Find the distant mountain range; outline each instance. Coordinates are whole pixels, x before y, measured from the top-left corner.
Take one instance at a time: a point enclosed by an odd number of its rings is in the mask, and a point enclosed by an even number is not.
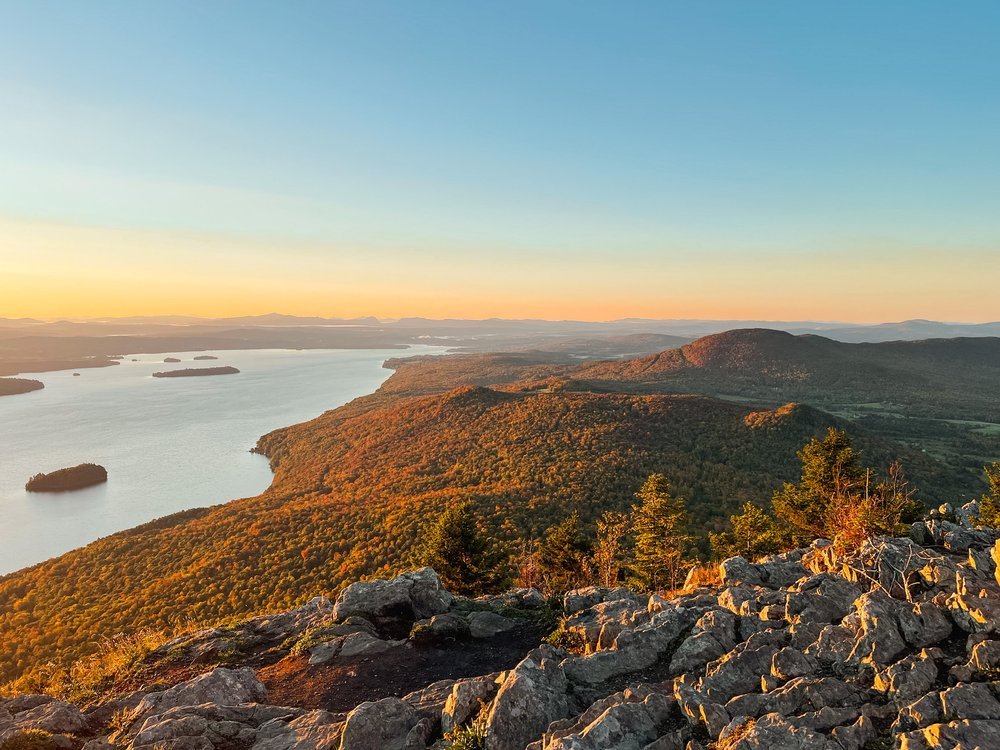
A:
[[[881,342],[899,340],[918,340],[936,338],[969,337],[1000,337],[1000,322],[995,322],[975,324],[947,323],[925,320],[910,320],[896,323],[887,323],[865,326],[852,326],[828,328],[822,331],[822,335],[837,340],[847,342]],[[806,333],[811,331],[793,326],[785,327],[780,328],[792,333]]]
[[[818,333],[833,339],[848,342],[874,342],[936,338],[1000,336],[1000,322],[974,323],[953,323],[924,320],[914,320],[866,325],[837,322],[681,319],[647,319],[633,318],[610,321],[555,321],[531,319],[490,319],[480,320],[412,318],[381,320],[371,316],[350,318],[303,317],[271,313],[263,315],[219,318],[180,316],[142,316],[72,320],[43,321],[27,318],[0,318],[0,331],[29,332],[38,335],[100,335],[113,332],[141,335],[166,332],[170,329],[216,329],[255,327],[277,328],[354,326],[399,332],[401,339],[420,336],[449,339],[474,340],[495,338],[506,343],[512,337],[538,338],[576,336],[594,337],[646,334],[666,335],[690,339],[739,328],[765,328],[797,334]]]

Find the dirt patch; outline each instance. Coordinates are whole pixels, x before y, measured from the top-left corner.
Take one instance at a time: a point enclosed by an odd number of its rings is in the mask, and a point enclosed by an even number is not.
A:
[[[541,629],[526,627],[487,640],[450,642],[442,645],[418,645],[411,642],[381,654],[338,661],[334,664],[310,667],[306,657],[289,657],[259,670],[258,677],[267,687],[269,704],[334,711],[346,711],[365,701],[372,701],[387,697],[399,697],[439,680],[477,676],[512,668],[533,648],[540,644]]]

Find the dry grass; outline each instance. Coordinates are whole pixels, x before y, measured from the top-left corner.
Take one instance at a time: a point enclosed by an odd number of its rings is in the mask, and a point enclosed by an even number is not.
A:
[[[756,724],[756,720],[752,719],[738,726],[726,737],[717,741],[713,747],[713,750],[733,750],[738,747],[739,743],[748,736]]]
[[[164,631],[147,628],[128,634],[118,634],[101,642],[96,653],[76,661],[67,668],[53,664],[44,665],[31,671],[15,681],[4,686],[1,692],[8,694],[41,693],[65,700],[84,702],[129,674],[153,651],[175,636]]]
[[[719,565],[715,564],[695,564],[688,573],[681,591],[683,593],[687,593],[701,587],[721,586],[722,582]]]

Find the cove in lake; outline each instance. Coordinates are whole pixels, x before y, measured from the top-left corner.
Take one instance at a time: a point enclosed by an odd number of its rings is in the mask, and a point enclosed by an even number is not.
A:
[[[116,366],[90,369],[29,375],[45,384],[44,390],[0,398],[0,574],[8,573],[91,542],[95,539],[178,511],[260,494],[273,479],[266,458],[249,452],[259,436],[274,429],[305,421],[376,389],[392,373],[381,366],[386,358],[442,352],[441,347],[412,347],[407,350],[281,350],[213,351],[220,365],[237,367],[241,373],[219,377],[153,379],[152,372],[164,370],[164,356],[179,357],[188,368],[197,352],[129,355]],[[86,462],[101,464],[109,471],[107,484],[52,496],[29,495],[23,487],[30,476]]]

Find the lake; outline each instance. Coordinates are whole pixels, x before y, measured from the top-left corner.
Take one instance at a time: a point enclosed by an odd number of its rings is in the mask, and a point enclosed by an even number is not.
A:
[[[262,433],[309,419],[376,389],[392,373],[380,366],[389,357],[442,352],[440,347],[412,347],[407,350],[272,350],[185,352],[129,355],[117,366],[80,370],[21,375],[43,381],[45,389],[25,394],[0,397],[0,574],[11,572],[88,543],[100,537],[179,511],[259,494],[273,479],[266,458],[249,452]],[[63,494],[27,494],[23,485],[32,475],[87,462],[105,465],[110,481],[102,485]],[[185,378],[152,378],[153,371],[227,365],[239,368],[240,374]],[[214,354],[219,360],[192,362],[194,355]],[[181,364],[163,364],[166,356],[181,359]]]

